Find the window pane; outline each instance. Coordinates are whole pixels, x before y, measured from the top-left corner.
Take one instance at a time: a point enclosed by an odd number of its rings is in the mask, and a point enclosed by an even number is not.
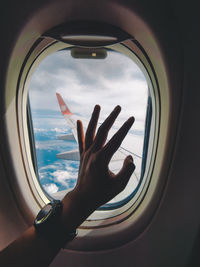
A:
[[[134,125],[123,142],[120,148],[115,154],[109,165],[110,170],[117,173],[122,166],[124,158],[131,153],[133,157],[136,165],[136,169],[130,180],[128,185],[125,190],[109,203],[116,203],[127,198],[136,188],[140,180],[143,150],[148,93],[148,86],[144,75],[138,66],[128,57],[122,54],[112,50],[107,50],[107,57],[104,59],[77,59],[72,57],[69,48],[50,55],[42,61],[32,76],[29,89],[29,95],[32,117],[39,177],[38,178],[45,191],[54,198],[59,198],[64,195],[63,190],[68,190],[74,187],[77,179],[79,163],[77,155],[78,148],[76,139],[76,130],[73,129],[73,123],[76,123],[77,118],[82,120],[86,129],[92,111],[95,104],[101,105],[100,125],[116,105],[120,105],[122,110],[108,137],[108,140],[119,128],[127,118],[134,115],[135,119]],[[69,110],[68,115],[63,116],[60,109],[56,93],[59,93]],[[61,109],[64,110],[63,104],[61,102]],[[58,157],[64,157],[68,159],[61,159]],[[68,139],[66,140],[61,140],[57,138]],[[69,118],[73,122],[70,124]],[[59,154],[64,153],[64,156]]]

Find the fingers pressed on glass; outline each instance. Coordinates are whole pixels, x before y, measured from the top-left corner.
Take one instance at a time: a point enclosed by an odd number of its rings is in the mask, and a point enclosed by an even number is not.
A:
[[[94,142],[94,146],[95,150],[98,150],[105,144],[108,134],[109,131],[115,121],[121,110],[121,108],[120,106],[116,106],[109,116],[107,118],[99,128]]]
[[[135,117],[130,117],[121,127],[110,140],[105,146],[103,149],[103,152],[105,156],[105,160],[108,162],[109,162],[113,155],[117,150],[120,146],[125,137],[133,124],[135,119],[133,118]]]
[[[79,149],[80,157],[83,152],[85,148],[84,135],[83,126],[81,121],[79,119],[77,122],[77,133],[78,139]]]
[[[100,106],[98,105],[97,104],[94,108],[90,121],[88,125],[85,137],[85,150],[86,150],[90,147],[94,140],[95,134],[96,129],[99,116],[100,110]]]

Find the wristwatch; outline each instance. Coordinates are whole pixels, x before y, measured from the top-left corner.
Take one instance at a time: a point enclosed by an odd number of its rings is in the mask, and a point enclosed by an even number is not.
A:
[[[34,222],[35,229],[39,236],[45,239],[53,245],[56,245],[62,243],[62,247],[63,247],[69,242],[73,240],[77,235],[77,229],[76,229],[70,233],[66,233],[66,231],[62,225],[61,226],[60,219],[61,215],[63,206],[62,202],[58,200],[51,200],[48,204],[43,207],[38,214]]]

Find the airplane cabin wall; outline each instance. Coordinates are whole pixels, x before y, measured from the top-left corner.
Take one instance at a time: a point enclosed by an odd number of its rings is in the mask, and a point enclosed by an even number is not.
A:
[[[146,267],[187,266],[192,260],[192,255],[196,256],[197,245],[200,217],[199,209],[200,197],[199,191],[200,185],[200,125],[199,121],[200,107],[199,101],[200,97],[199,82],[199,49],[200,45],[199,28],[200,19],[197,8],[192,2],[175,0],[172,4],[168,1],[150,1],[146,0],[140,1],[100,1],[95,8],[92,1],[83,1],[79,0],[69,8],[68,14],[78,14],[72,18],[85,17],[104,19],[124,28],[131,32],[131,27],[137,28],[137,25],[130,26],[128,16],[126,21],[121,20],[123,16],[119,13],[112,15],[105,9],[104,17],[97,14],[97,10],[115,3],[127,10],[127,14],[132,12],[142,17],[152,31],[159,43],[168,72],[169,82],[174,91],[172,102],[180,104],[177,129],[172,133],[176,136],[171,160],[167,174],[167,182],[158,208],[147,228],[134,240],[118,248],[102,251],[85,252],[66,250],[61,251],[52,264],[52,267],[60,266],[79,267],[87,266],[98,267],[102,266],[131,267],[135,266]],[[30,223],[23,215],[9,182],[14,180],[16,174],[12,168],[9,151],[7,151],[6,132],[4,121],[5,112],[13,100],[11,91],[10,100],[5,104],[5,86],[7,71],[7,67],[18,37],[27,25],[33,29],[30,35],[24,36],[26,40],[22,48],[18,64],[22,61],[26,52],[30,47],[30,40],[38,37],[42,31],[52,27],[60,20],[60,24],[65,16],[64,11],[59,13],[59,18],[51,16],[51,12],[46,12],[50,24],[43,24],[34,19],[36,13],[42,13],[46,6],[50,5],[53,10],[60,2],[62,6],[71,1],[48,1],[41,3],[43,1],[3,1],[0,18],[3,31],[1,43],[0,78],[1,89],[0,94],[0,113],[1,119],[0,136],[1,140],[0,149],[0,227],[0,248],[2,248],[19,235]],[[175,90],[182,92],[179,100]],[[173,118],[178,114],[171,114],[172,124]],[[82,6],[81,13],[77,10]],[[8,175],[13,177],[8,180]],[[95,12],[91,12],[94,8]]]

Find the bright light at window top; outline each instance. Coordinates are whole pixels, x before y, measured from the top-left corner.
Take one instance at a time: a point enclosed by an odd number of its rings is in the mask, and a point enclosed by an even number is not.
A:
[[[93,41],[97,42],[98,40],[98,42],[109,41],[117,41],[117,38],[112,36],[108,36],[92,35],[66,35],[68,36],[63,35],[60,37],[64,40],[69,41]]]

